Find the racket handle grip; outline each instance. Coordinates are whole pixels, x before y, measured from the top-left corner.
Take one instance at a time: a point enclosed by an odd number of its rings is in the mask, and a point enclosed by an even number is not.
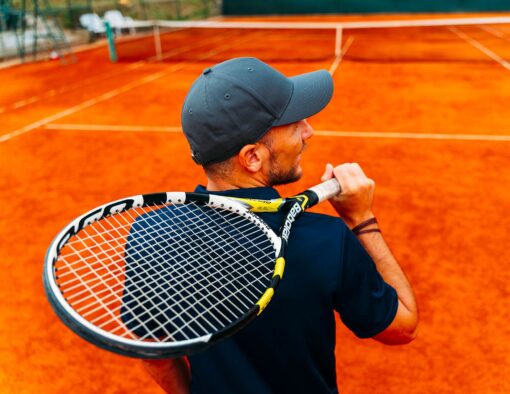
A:
[[[341,192],[341,187],[337,179],[333,178],[328,180],[309,189],[311,191],[317,195],[319,203],[323,201],[327,200]]]

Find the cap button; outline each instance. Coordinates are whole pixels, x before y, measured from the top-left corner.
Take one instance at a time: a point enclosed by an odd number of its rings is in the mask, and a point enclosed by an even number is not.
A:
[[[212,69],[210,68],[208,68],[203,71],[203,75],[206,75],[210,73],[211,71],[212,73]]]

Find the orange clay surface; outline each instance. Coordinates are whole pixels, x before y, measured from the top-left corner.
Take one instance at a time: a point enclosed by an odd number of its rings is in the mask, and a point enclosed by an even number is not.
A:
[[[325,163],[359,162],[377,184],[375,210],[387,240],[412,282],[422,311],[419,336],[410,346],[387,347],[370,340],[358,340],[339,323],[337,333],[337,368],[339,391],[350,394],[475,393],[510,393],[510,274],[508,270],[510,229],[507,218],[510,207],[510,71],[492,60],[477,62],[357,62],[346,59],[334,73],[335,95],[329,107],[309,121],[319,131],[349,131],[350,136],[316,134],[303,157],[304,177],[299,183],[281,188],[283,194],[293,193],[318,182]],[[56,62],[41,62],[0,70],[0,260],[0,393],[161,393],[137,360],[122,357],[95,348],[66,329],[52,311],[43,293],[41,273],[46,248],[58,231],[74,217],[99,204],[128,195],[162,190],[190,190],[205,178],[191,160],[182,133],[146,130],[179,126],[180,107],[187,89],[202,69],[214,62],[206,57],[200,64],[182,61],[110,64],[104,47],[78,53],[78,63],[64,66]],[[311,62],[273,62],[287,76],[331,66],[334,58]],[[355,132],[442,134],[444,139],[396,138],[385,133],[376,138],[364,138]],[[503,53],[509,49],[488,36],[492,51]],[[460,54],[477,51],[466,42],[456,42]],[[333,214],[326,203],[315,210]],[[480,140],[468,141],[466,135],[481,135]],[[109,126],[125,126],[124,130],[112,131]],[[223,52],[225,58],[243,51]],[[135,125],[147,131],[128,131]],[[502,136],[498,142],[483,136]],[[352,51],[359,50],[354,39]],[[428,49],[412,47],[412,52]]]

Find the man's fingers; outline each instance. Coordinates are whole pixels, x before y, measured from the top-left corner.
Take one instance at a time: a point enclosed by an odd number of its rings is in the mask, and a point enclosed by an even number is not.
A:
[[[325,172],[323,174],[321,178],[321,181],[326,181],[334,177],[333,170],[334,169],[332,165],[333,164],[328,163],[325,168]]]
[[[374,181],[367,177],[358,163],[346,163],[338,166],[334,168],[334,175],[339,181],[342,185],[343,193],[357,192],[361,189],[370,189],[374,187]]]
[[[358,163],[350,163],[349,170],[353,183],[356,188],[357,189],[361,189],[365,187],[366,187],[368,179]]]
[[[338,166],[334,168],[334,174],[337,179],[342,186],[343,192],[347,193],[352,190],[355,186],[356,182],[355,181],[355,176],[351,167],[351,163],[346,163]]]
[[[365,174],[358,163],[346,163],[335,167],[333,171],[335,177],[342,186],[342,193],[330,200],[336,210],[350,228],[373,216],[372,209],[373,198],[375,189],[375,183],[369,178]]]

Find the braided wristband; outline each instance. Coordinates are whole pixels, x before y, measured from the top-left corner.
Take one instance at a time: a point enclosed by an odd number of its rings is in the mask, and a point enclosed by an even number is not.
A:
[[[361,230],[365,228],[370,225],[378,223],[376,218],[374,217],[373,217],[359,224],[352,229],[352,232],[356,235],[357,235],[361,234]],[[380,230],[378,229],[374,229],[372,230],[378,230],[380,233]],[[364,230],[366,231],[362,233],[368,232],[368,230]],[[369,232],[373,232],[375,231],[371,231]]]
[[[375,229],[369,229],[360,231],[355,234],[358,235],[365,234],[368,233],[372,233],[376,232],[381,233],[381,230],[377,228]]]

